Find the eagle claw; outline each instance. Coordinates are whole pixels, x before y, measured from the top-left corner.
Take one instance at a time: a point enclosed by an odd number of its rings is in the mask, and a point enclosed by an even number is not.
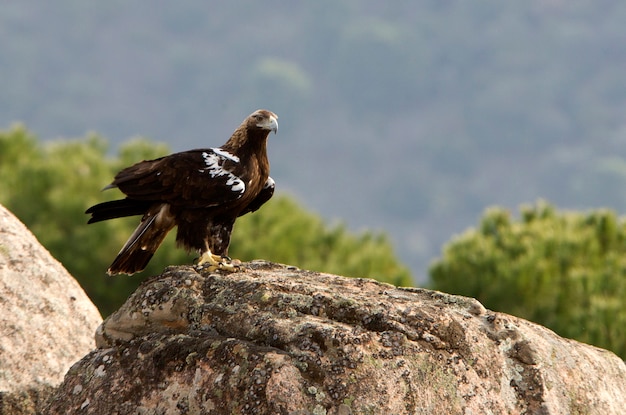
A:
[[[196,265],[200,270],[208,270],[209,272],[213,272],[219,270],[230,272],[238,272],[241,268],[240,264],[242,264],[237,260],[233,261],[230,257],[226,256],[214,255],[210,251],[202,254],[198,261]]]

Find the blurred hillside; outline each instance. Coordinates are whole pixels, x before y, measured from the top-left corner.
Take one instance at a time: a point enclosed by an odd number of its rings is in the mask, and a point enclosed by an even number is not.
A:
[[[6,2],[0,11],[0,127],[22,121],[41,138],[76,137],[95,130],[117,144],[139,134],[167,143],[175,150],[222,144],[243,118],[258,107],[268,108],[280,115],[280,131],[270,142],[272,174],[280,191],[290,193],[330,220],[343,220],[352,229],[371,228],[388,230],[401,257],[423,278],[428,264],[446,240],[475,222],[485,207],[496,204],[510,208],[543,197],[563,208],[580,209],[603,206],[626,212],[626,81],[626,3],[615,0],[532,0],[520,2],[440,0],[383,2],[346,0],[307,2],[270,1],[206,2],[200,0],[83,2],[76,0],[38,1]]]

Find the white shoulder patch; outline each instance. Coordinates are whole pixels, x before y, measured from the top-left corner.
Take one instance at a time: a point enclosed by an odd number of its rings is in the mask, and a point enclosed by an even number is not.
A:
[[[211,148],[215,153],[219,155],[236,163],[239,163],[240,159],[236,156],[218,147],[216,148]]]
[[[246,188],[244,181],[230,171],[223,167],[224,160],[225,158],[239,163],[239,158],[223,150],[217,151],[211,148],[212,152],[203,152],[202,154],[207,168],[199,170],[201,172],[207,172],[211,178],[225,177],[226,181],[226,186],[229,186],[232,192],[238,193],[238,198],[242,196]]]

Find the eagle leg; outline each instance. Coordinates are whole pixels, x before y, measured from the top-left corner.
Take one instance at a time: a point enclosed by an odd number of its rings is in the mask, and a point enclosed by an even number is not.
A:
[[[232,261],[230,257],[212,254],[210,250],[205,251],[207,252],[202,253],[196,264],[199,269],[206,269],[210,272],[221,270],[229,272],[237,272],[240,270],[240,266]]]

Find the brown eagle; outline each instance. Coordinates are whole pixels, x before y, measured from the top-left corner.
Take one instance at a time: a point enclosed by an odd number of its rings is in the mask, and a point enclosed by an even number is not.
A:
[[[189,251],[194,250],[200,254],[198,265],[207,265],[213,269],[236,270],[227,255],[232,229],[236,218],[250,212],[254,212],[273,196],[275,184],[269,173],[270,168],[266,149],[269,133],[278,129],[277,115],[267,110],[257,110],[245,119],[225,144],[220,147],[193,150],[176,153],[153,160],[142,161],[120,171],[105,189],[117,187],[125,194],[127,198],[97,204],[87,209],[86,213],[91,214],[90,223],[126,216],[143,215],[140,223],[121,250],[106,272],[111,276],[120,273],[133,274],[144,269],[167,234],[174,226],[178,227],[176,239],[177,245],[182,246]]]

